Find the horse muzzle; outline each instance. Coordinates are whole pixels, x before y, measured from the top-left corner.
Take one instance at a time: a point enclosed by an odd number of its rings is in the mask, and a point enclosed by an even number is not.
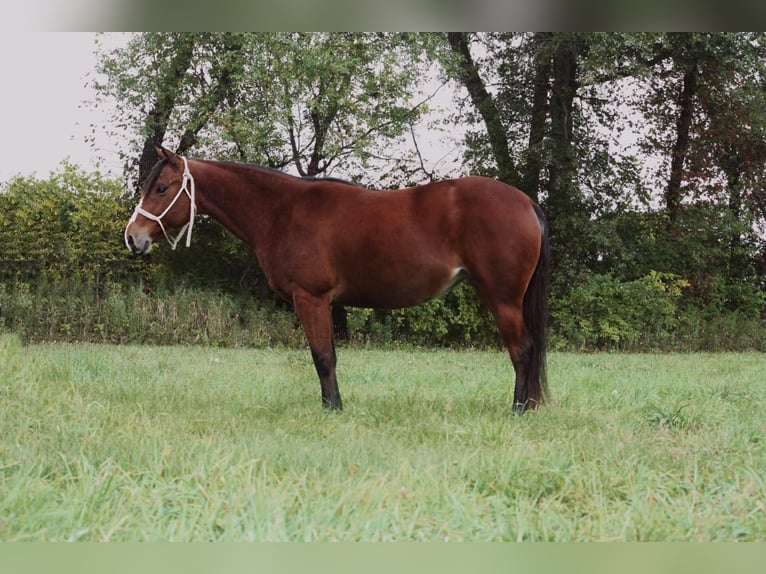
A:
[[[152,240],[147,233],[138,233],[129,231],[126,228],[125,235],[125,243],[127,248],[135,255],[144,255],[150,252],[153,244]]]

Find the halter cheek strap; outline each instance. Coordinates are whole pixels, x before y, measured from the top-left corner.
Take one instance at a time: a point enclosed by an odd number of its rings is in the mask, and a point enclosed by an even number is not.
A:
[[[184,169],[181,187],[171,202],[160,215],[155,215],[142,208],[143,196],[135,209],[129,221],[128,226],[136,220],[139,214],[150,220],[158,223],[166,239],[174,251],[185,231],[186,233],[186,246],[190,247],[193,224],[196,213],[195,190],[195,181],[189,170],[188,163],[186,157],[182,157],[184,164]],[[190,201],[190,211],[189,220],[179,231],[175,238],[171,239],[161,221],[174,205],[182,193],[186,193]],[[125,244],[129,247],[126,226],[125,237]]]

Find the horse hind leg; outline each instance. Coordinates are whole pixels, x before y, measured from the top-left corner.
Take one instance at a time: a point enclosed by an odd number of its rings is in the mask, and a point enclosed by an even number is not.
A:
[[[492,311],[502,338],[509,352],[515,373],[514,404],[514,410],[521,413],[529,409],[535,409],[542,401],[539,385],[533,384],[530,367],[532,348],[532,340],[527,334],[524,326],[523,309],[521,304],[500,304],[492,306]]]

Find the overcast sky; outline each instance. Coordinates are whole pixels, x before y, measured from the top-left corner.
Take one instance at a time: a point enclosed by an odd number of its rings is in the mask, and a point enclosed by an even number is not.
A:
[[[5,31],[0,37],[0,68],[3,74],[3,86],[0,92],[0,182],[18,174],[45,177],[66,159],[89,169],[97,168],[116,175],[121,171],[114,143],[100,134],[95,151],[84,141],[93,124],[104,125],[104,113],[83,106],[84,100],[93,98],[93,91],[85,88],[96,64],[94,34],[77,32],[67,33]]]

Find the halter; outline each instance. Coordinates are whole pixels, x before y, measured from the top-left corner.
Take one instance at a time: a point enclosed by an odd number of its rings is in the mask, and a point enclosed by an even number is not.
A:
[[[189,170],[186,157],[182,157],[184,164],[184,169],[182,183],[181,187],[174,198],[161,214],[158,217],[142,208],[143,196],[135,209],[128,223],[128,226],[136,220],[139,214],[150,220],[157,222],[170,246],[173,251],[186,230],[187,233],[186,246],[190,246],[194,218],[196,213],[195,190],[195,182],[193,177]],[[174,205],[184,191],[190,199],[190,213],[189,220],[179,231],[174,239],[170,238],[162,222],[164,217]],[[127,237],[127,225],[125,232],[125,244],[130,248]],[[189,182],[191,183],[191,191],[186,187]]]

